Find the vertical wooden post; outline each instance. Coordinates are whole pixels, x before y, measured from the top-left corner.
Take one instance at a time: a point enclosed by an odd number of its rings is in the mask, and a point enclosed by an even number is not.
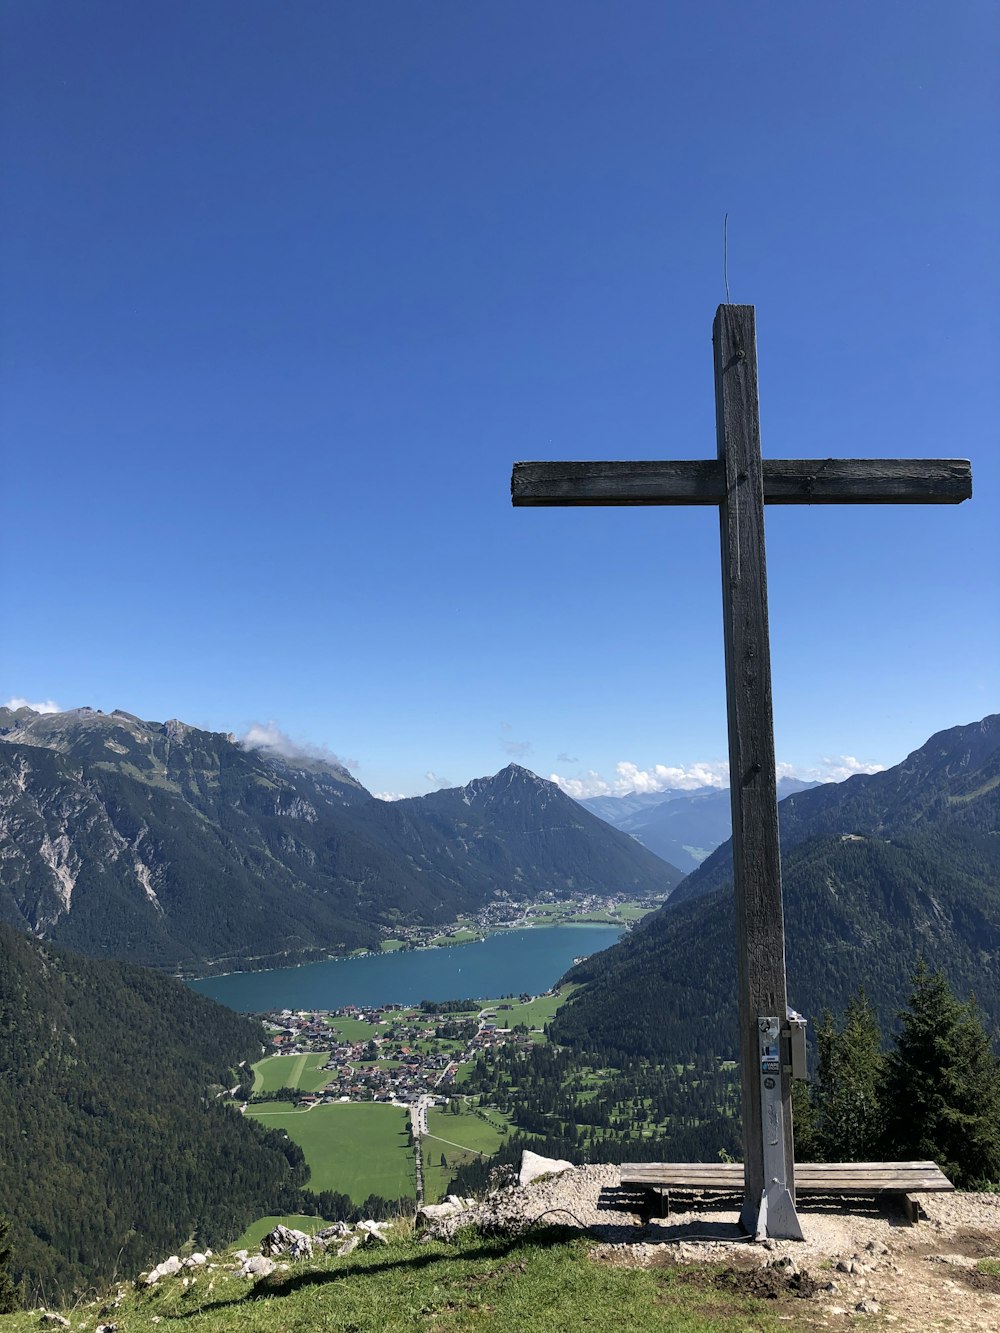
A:
[[[743,1103],[745,1202],[741,1221],[750,1233],[802,1238],[795,1210],[790,1081],[783,1054],[780,1060],[780,1098],[764,1089],[758,1019],[775,1016],[783,1028],[787,1009],[765,561],[763,480],[760,439],[754,307],[743,305],[719,306],[713,326],[718,456],[725,468],[725,493],[720,509],[725,655],[729,742]]]

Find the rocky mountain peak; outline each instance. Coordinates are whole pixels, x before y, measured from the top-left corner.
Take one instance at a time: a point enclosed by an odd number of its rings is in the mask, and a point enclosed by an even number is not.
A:
[[[527,769],[515,763],[511,763],[493,775],[474,779],[460,789],[463,801],[467,804],[508,800],[518,800],[522,795],[535,801],[540,800],[544,803],[554,795],[559,795],[558,790],[554,785]]]

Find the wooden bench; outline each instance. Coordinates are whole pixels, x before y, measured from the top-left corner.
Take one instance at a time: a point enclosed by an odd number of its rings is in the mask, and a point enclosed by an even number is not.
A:
[[[888,1193],[898,1196],[910,1221],[916,1223],[920,1215],[920,1202],[912,1196],[930,1192],[952,1191],[954,1186],[933,1161],[915,1162],[849,1163],[798,1163],[795,1167],[796,1194],[851,1195],[874,1195]],[[743,1163],[627,1163],[620,1166],[621,1185],[638,1187],[659,1193],[669,1212],[669,1194],[670,1190],[724,1193],[742,1193],[744,1181]]]

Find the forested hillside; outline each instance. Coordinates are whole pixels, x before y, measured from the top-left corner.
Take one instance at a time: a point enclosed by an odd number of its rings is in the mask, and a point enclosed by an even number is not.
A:
[[[818,834],[890,836],[946,826],[978,833],[997,834],[1000,805],[1000,714],[993,714],[977,722],[937,733],[901,763],[880,773],[855,775],[843,782],[826,784],[787,796],[779,805],[779,830],[783,849]],[[676,904],[732,882],[732,847],[728,840],[685,880],[673,897]]]
[[[88,959],[62,948],[33,941],[0,922],[0,1210],[11,1215],[14,1275],[25,1277],[29,1297],[42,1293],[49,1301],[120,1274],[131,1275],[193,1236],[201,1248],[231,1240],[256,1216],[295,1207],[305,1171],[301,1150],[219,1100],[220,1090],[237,1082],[239,1063],[259,1058],[263,1033],[260,1025],[196,994],[170,979],[133,966]]]
[[[815,1021],[824,1007],[840,1011],[863,983],[885,1030],[893,1028],[898,1000],[919,957],[944,971],[959,996],[975,991],[995,1037],[1000,1029],[1000,718],[939,734],[894,770],[800,793],[782,802],[783,874],[789,1002]],[[667,904],[621,943],[575,967],[569,978],[586,985],[556,1017],[553,1032],[559,1042],[611,1053],[681,1061],[691,1053],[736,1055],[735,932],[731,883],[724,876],[726,846],[692,877],[702,890],[685,901],[688,880]]]

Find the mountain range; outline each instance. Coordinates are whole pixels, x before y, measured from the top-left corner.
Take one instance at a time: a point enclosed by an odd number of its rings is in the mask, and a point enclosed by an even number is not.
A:
[[[696,870],[708,855],[729,838],[731,831],[730,790],[711,787],[700,787],[693,790],[671,789],[654,793],[631,793],[621,796],[602,796],[582,799],[579,804],[622,831],[628,833],[647,848],[687,873]],[[777,790],[779,802],[791,794],[815,787],[818,783],[786,777],[779,779]]]
[[[864,986],[884,1026],[890,1028],[918,957],[943,970],[959,995],[976,994],[994,1034],[1000,1033],[1000,715],[938,733],[894,768],[793,794],[782,802],[780,823],[789,1003],[815,1021],[825,1006],[840,1012],[858,986]],[[559,1013],[552,1028],[556,1040],[630,1058],[678,1060],[695,1051],[736,1055],[735,945],[731,843],[725,843],[682,883],[665,905],[616,946],[585,961],[568,975],[583,987]]]
[[[594,892],[664,897],[683,878],[680,871],[586,811],[556,787],[517,765],[459,788],[392,803],[377,799],[334,761],[246,748],[229,735],[201,730],[178,721],[150,722],[121,711],[105,713],[87,708],[49,714],[0,708],[0,920],[89,953],[119,958],[189,974],[270,967],[375,946],[386,931],[403,925],[444,923],[497,899]]]

